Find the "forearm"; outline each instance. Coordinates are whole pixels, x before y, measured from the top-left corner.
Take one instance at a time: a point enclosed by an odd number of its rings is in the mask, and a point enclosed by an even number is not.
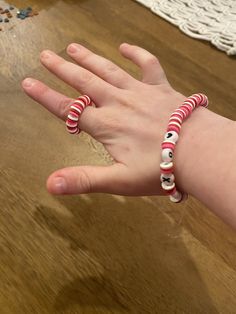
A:
[[[176,172],[177,182],[182,190],[192,195],[201,201],[210,209],[219,216],[226,222],[230,224],[235,228],[236,226],[236,193],[233,187],[236,186],[236,148],[235,144],[236,136],[236,129],[235,122],[218,115],[204,108],[198,108],[184,124],[182,128],[179,142],[176,148]]]

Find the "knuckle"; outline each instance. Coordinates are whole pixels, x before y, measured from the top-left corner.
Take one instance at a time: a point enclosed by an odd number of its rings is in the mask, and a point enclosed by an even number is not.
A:
[[[123,127],[119,119],[115,117],[108,116],[104,116],[97,119],[95,128],[94,129],[94,137],[99,140],[104,139],[110,138],[114,136],[114,134],[121,133],[123,129]]]
[[[77,183],[79,191],[81,191],[81,193],[90,193],[92,190],[92,184],[89,176],[86,170],[82,169],[81,168],[77,179]]]
[[[144,62],[148,65],[158,65],[159,63],[159,61],[157,57],[153,55],[151,55],[146,58],[146,62]]]
[[[53,57],[53,62],[51,62],[51,68],[52,70],[56,70],[62,68],[64,68],[66,66],[67,62],[66,60],[58,56],[54,58]]]
[[[80,83],[79,81],[80,84],[78,85],[82,86],[87,85],[87,84],[92,82],[93,78],[93,74],[88,71],[84,70],[85,71],[82,71],[80,76],[79,79]]]
[[[123,108],[123,109],[125,108],[126,109],[135,110],[139,108],[141,106],[137,106],[137,102],[134,100],[137,98],[136,91],[135,93],[132,91],[128,91],[127,93],[126,91],[125,97],[122,98],[121,106],[122,104]]]
[[[103,71],[103,75],[105,76],[109,76],[109,75],[113,74],[113,73],[118,71],[118,66],[117,66],[113,63],[109,61],[108,60],[105,64]]]
[[[117,131],[121,129],[121,126],[120,119],[119,119],[115,116],[106,116],[108,117],[104,117],[103,121],[101,121],[101,122],[103,129],[108,130],[110,130]]]
[[[60,99],[58,106],[59,110],[59,114],[61,118],[66,119],[66,118],[68,114],[69,108],[72,103],[72,99],[68,98],[66,98],[61,100]]]
[[[79,58],[80,62],[85,62],[86,64],[89,60],[89,59],[92,55],[92,53],[88,50],[84,48],[81,48],[79,55]]]

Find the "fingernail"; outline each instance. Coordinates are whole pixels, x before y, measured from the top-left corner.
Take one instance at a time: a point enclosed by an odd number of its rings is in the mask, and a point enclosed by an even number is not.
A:
[[[51,57],[53,53],[51,51],[47,50],[46,50],[42,52],[40,56],[42,59],[47,59]]]
[[[35,80],[30,78],[26,78],[22,83],[23,87],[28,88],[32,87],[35,83],[36,81]]]
[[[78,45],[74,44],[70,44],[68,47],[68,52],[73,53],[80,51],[79,50],[79,49]]]
[[[128,47],[131,46],[127,43],[122,43],[121,46],[124,47]]]
[[[65,179],[61,177],[58,177],[53,180],[53,192],[56,194],[62,194],[66,192],[66,183]]]

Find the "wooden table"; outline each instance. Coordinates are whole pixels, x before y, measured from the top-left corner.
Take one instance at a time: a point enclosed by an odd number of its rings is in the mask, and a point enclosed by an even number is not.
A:
[[[235,59],[217,50],[209,44],[189,38],[177,29],[134,1],[122,0],[66,0],[62,1],[44,0],[29,0],[26,4],[22,1],[11,1],[16,7],[30,6],[40,11],[39,16],[22,21],[15,18],[8,25],[2,24],[0,58],[0,205],[0,314],[57,313],[214,313],[236,314],[236,234],[208,211],[204,206],[193,198],[181,206],[173,206],[166,199],[155,197],[133,198],[99,194],[68,197],[53,197],[48,194],[45,187],[46,177],[56,169],[77,164],[106,164],[107,160],[101,147],[84,134],[79,139],[68,135],[63,124],[23,94],[19,83],[24,77],[31,76],[43,80],[56,89],[74,97],[77,93],[51,75],[40,65],[38,57],[41,50],[50,48],[66,58],[65,47],[72,42],[82,43],[96,52],[114,61],[135,76],[139,76],[137,68],[119,56],[117,48],[120,43],[127,42],[140,45],[158,56],[173,86],[186,95],[200,90],[209,96],[212,110],[232,119],[236,117],[235,105],[236,67]]]

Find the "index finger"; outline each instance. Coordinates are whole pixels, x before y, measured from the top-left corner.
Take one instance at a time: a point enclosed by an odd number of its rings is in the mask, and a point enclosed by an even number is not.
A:
[[[70,105],[73,103],[73,99],[66,96],[50,88],[42,82],[35,79],[30,78],[26,78],[22,83],[22,86],[26,94],[39,103],[49,111],[55,115],[59,118],[65,121],[66,120]]]
[[[41,61],[44,66],[50,71],[65,82],[79,91],[90,96],[94,100],[96,104],[103,103],[103,104],[108,101],[121,91],[120,89],[110,84],[84,68],[67,61],[51,51],[47,50],[41,53]]]

